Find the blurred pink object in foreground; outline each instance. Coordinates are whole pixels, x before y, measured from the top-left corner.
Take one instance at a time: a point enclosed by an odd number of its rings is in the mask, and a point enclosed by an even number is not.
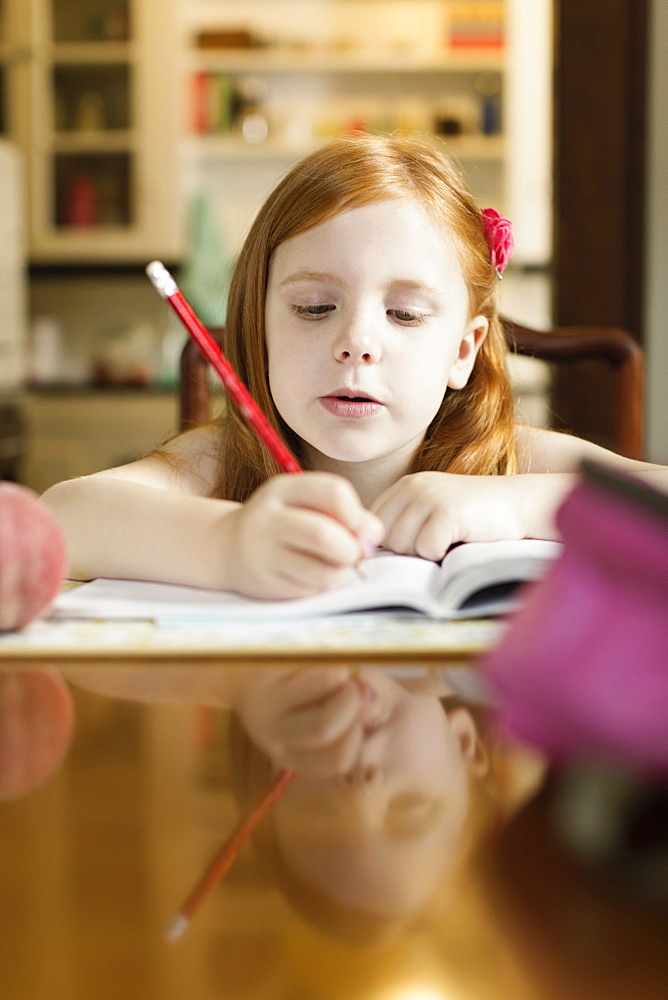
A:
[[[597,466],[585,465],[580,482],[563,503],[557,517],[565,548],[547,576],[528,590],[524,604],[511,621],[497,648],[484,658],[482,665],[491,683],[502,727],[518,738],[543,750],[556,761],[593,757],[621,763],[655,773],[668,773],[668,497],[633,477],[619,475]]]

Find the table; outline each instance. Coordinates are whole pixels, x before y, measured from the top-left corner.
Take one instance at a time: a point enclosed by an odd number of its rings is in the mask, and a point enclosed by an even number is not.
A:
[[[85,995],[101,1000],[221,1000],[475,1000],[559,1000],[640,995],[646,1000],[662,999],[663,953],[660,919],[590,886],[592,880],[555,846],[548,786],[535,798],[541,762],[522,751],[502,756],[504,767],[513,769],[522,806],[498,841],[485,842],[460,873],[454,893],[438,896],[420,924],[378,950],[346,945],[308,921],[273,884],[250,850],[243,851],[228,878],[206,901],[186,936],[174,946],[164,943],[164,926],[238,817],[224,714],[205,716],[188,704],[141,704],[74,689],[77,729],[63,766],[42,786],[17,801],[0,803],[0,996],[13,1000],[76,1000]],[[37,621],[20,634],[0,636],[0,672],[77,668],[94,676],[96,668],[171,667],[191,678],[197,669],[344,662],[377,665],[471,665],[506,627],[499,621],[444,623],[374,614],[348,622],[316,621],[296,634],[290,625],[261,629],[157,628],[150,622]]]
[[[120,622],[53,620],[36,621],[21,632],[0,635],[0,670],[31,669],[67,663],[93,668],[102,661],[107,665],[144,665],[170,662],[182,665],[275,665],[341,660],[381,664],[415,662],[436,664],[472,661],[496,640],[505,624],[498,620],[439,622],[421,617],[387,613],[372,613],[306,621],[247,625],[158,627],[147,621]]]

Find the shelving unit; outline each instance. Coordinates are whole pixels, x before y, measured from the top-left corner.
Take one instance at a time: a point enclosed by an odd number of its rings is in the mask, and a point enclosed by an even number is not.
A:
[[[183,160],[187,192],[207,192],[231,253],[237,250],[260,200],[293,162],[329,136],[357,128],[382,131],[440,132],[470,178],[477,195],[503,208],[505,193],[504,81],[506,62],[501,26],[491,45],[453,45],[453,2],[444,0],[335,0],[315,6],[304,0],[288,0],[279,6],[263,0],[193,0],[181,7],[185,84]],[[503,3],[485,5],[503,13]]]
[[[536,215],[534,199],[550,202],[526,168],[537,145],[535,127],[521,124],[533,94],[521,93],[521,116],[512,82],[527,61],[526,36],[522,53],[513,49],[518,24],[532,23],[537,0],[504,0],[496,4],[469,0],[281,0],[161,0],[158,17],[152,0],[0,0],[0,128],[21,147],[26,163],[30,261],[34,264],[136,264],[152,257],[181,260],[187,244],[188,203],[196,192],[208,195],[230,256],[234,255],[260,202],[291,163],[328,136],[351,127],[442,132],[480,199],[509,211],[520,199],[528,223]],[[497,35],[483,32],[474,46],[465,11],[496,8],[503,13]],[[196,80],[218,82],[216,95],[199,99],[216,104],[210,122],[194,122],[193,91]],[[226,31],[237,46],[224,45]],[[511,192],[509,176],[520,178]],[[246,32],[248,48],[238,47]],[[217,32],[219,48],[210,47]]]
[[[30,260],[37,264],[93,264],[141,262],[152,256],[178,257],[182,250],[181,212],[178,197],[178,130],[172,112],[177,100],[175,5],[167,2],[157,19],[148,0],[32,0],[23,0],[25,11],[19,44],[27,55],[22,86],[22,108],[29,108],[29,127],[16,138],[29,165],[28,204]]]

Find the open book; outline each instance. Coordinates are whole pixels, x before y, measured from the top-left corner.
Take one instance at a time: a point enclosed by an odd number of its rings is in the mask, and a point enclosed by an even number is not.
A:
[[[165,625],[278,620],[320,617],[350,612],[398,608],[442,619],[478,618],[505,613],[518,605],[518,585],[541,578],[562,547],[556,541],[522,540],[466,543],[452,548],[440,564],[417,557],[381,552],[361,563],[362,575],[351,571],[346,581],[322,593],[302,598],[274,601],[250,598],[237,593],[139,581],[98,579],[66,591],[57,598],[53,610],[54,617],[101,619],[149,619]]]

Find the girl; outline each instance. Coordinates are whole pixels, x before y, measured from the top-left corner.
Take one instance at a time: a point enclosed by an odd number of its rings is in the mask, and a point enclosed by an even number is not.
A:
[[[483,216],[456,170],[433,144],[421,140],[359,135],[338,140],[304,158],[281,182],[260,211],[241,252],[229,294],[224,352],[307,472],[299,476],[276,475],[277,468],[232,407],[219,422],[178,437],[157,454],[125,466],[54,486],[44,495],[66,532],[74,577],[132,577],[235,590],[257,597],[289,598],[327,589],[380,542],[385,548],[438,560],[455,541],[531,537],[556,538],[553,514],[572,484],[581,459],[588,457],[667,481],[668,471],[623,459],[577,438],[515,424],[511,392],[504,367],[505,343],[495,305],[495,212]]]

